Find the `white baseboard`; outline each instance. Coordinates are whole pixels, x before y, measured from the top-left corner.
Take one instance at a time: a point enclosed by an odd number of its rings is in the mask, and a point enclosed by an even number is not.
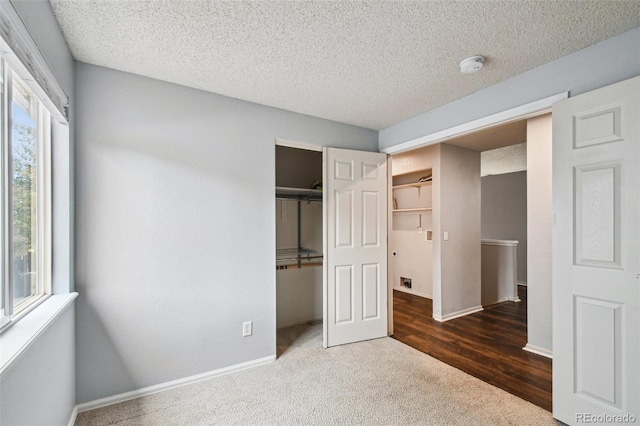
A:
[[[276,355],[271,355],[266,357],[199,374],[159,384],[136,390],[104,398],[79,404],[76,407],[75,412],[79,413],[145,396],[187,385],[212,378],[221,376],[247,369],[270,363],[276,360]]]
[[[403,287],[398,287],[394,286],[393,289],[396,290],[421,297],[429,299],[433,299],[432,295],[431,295],[417,291]]]
[[[508,297],[504,297],[502,298],[501,298],[496,301],[490,303],[486,303],[482,305],[485,308],[501,303],[509,301],[509,299]]]
[[[525,347],[523,347],[523,350],[543,356],[551,359],[553,358],[552,353],[553,352],[547,349],[538,347],[527,343]]]
[[[491,303],[486,304],[482,304],[483,308],[487,308],[504,302],[519,302],[522,300],[518,297],[503,297],[496,301]]]
[[[68,421],[68,426],[74,426],[78,413],[78,407],[76,406],[75,405],[70,416],[69,423]]]
[[[459,311],[444,315],[438,315],[434,314],[433,317],[436,321],[443,322],[447,321],[464,316],[481,311],[484,309],[482,306],[473,307]]]
[[[279,329],[297,325],[306,324],[313,321],[322,321],[323,317],[321,315],[320,317],[302,320],[295,321],[279,324],[277,325],[277,329]]]

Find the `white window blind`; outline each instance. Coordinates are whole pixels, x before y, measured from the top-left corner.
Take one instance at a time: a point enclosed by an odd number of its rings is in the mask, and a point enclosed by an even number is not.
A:
[[[69,122],[69,99],[32,37],[13,6],[9,0],[0,0],[0,34],[2,54],[5,60],[34,92],[52,114],[55,119],[62,122]]]

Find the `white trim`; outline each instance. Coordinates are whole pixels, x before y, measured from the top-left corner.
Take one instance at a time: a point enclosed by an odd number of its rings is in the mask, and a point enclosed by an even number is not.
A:
[[[277,329],[278,329],[299,325],[306,324],[310,322],[317,321],[322,321],[324,317],[320,316],[319,317],[302,320],[293,321],[285,323],[279,324],[277,325]]]
[[[76,406],[75,405],[71,413],[70,418],[67,424],[67,426],[74,426],[78,413],[78,407]]]
[[[455,312],[448,314],[443,316],[434,314],[433,317],[436,321],[443,322],[471,314],[484,310],[483,306],[477,306]]]
[[[52,294],[52,255],[53,237],[52,214],[53,210],[52,195],[53,178],[52,169],[52,118],[51,113],[41,101],[39,108],[38,127],[39,127],[38,154],[38,185],[37,189],[38,204],[37,204],[39,227],[38,232],[38,242],[40,249],[38,264],[40,278],[39,279],[39,291],[45,294]]]
[[[517,285],[521,285],[526,287],[527,285],[527,283],[522,281],[517,281]]]
[[[4,327],[6,325],[10,323],[11,323],[11,317],[7,315],[5,315],[4,308],[0,309],[0,329],[1,331]],[[0,291],[4,291],[4,289],[0,288]]]
[[[50,297],[36,308],[31,311],[30,315],[26,316],[20,321],[15,323],[4,331],[0,337],[0,343],[2,346],[2,351],[0,351],[0,379],[8,370],[47,329],[68,307],[72,305],[72,301],[78,296],[78,293],[70,293],[68,294],[54,295]]]
[[[487,303],[482,305],[485,309],[501,303],[508,302],[520,302],[521,300],[517,297],[502,297],[496,301],[489,303]]]
[[[549,111],[554,103],[569,97],[569,92],[564,92],[551,96],[523,105],[468,122],[440,131],[423,136],[382,149],[381,152],[389,154],[394,154],[442,142],[449,139],[471,133],[498,125],[521,119],[529,118]]]
[[[403,287],[395,286],[394,285],[393,290],[396,290],[428,299],[432,299],[433,297],[434,296],[424,293]]]
[[[323,347],[328,349],[328,326],[329,320],[328,281],[328,261],[323,257],[323,271],[322,275],[323,283],[323,291],[322,289],[323,299]],[[328,243],[328,215],[327,202],[323,201],[322,216],[323,254],[327,254],[329,250]],[[328,168],[326,162],[328,155],[326,147],[322,149],[323,164],[322,171],[323,191],[323,200],[324,200],[328,200],[329,196],[326,183],[328,182]],[[324,321],[325,317],[328,321]]]
[[[482,305],[484,309],[488,308],[501,303],[506,302],[508,301],[508,297],[505,297],[501,298],[496,301],[488,303],[486,303]]]
[[[481,242],[482,245],[504,246],[516,246],[520,243],[516,240],[502,240],[486,239],[482,239]]]
[[[37,295],[32,295],[21,301],[18,305],[18,313],[9,318],[9,321],[2,324],[2,332],[4,332],[4,327],[8,327],[7,328],[16,323],[24,317],[30,312],[39,306],[47,300],[52,294],[35,294]],[[20,304],[27,307],[21,308]]]
[[[270,363],[276,360],[276,355],[269,356],[215,370],[171,381],[127,392],[100,399],[79,404],[76,406],[78,414],[79,413],[142,397],[191,384],[205,380],[237,372],[243,370]]]
[[[2,140],[0,144],[0,153],[2,157],[0,167],[1,174],[0,179],[0,192],[2,199],[0,203],[3,205],[0,215],[1,220],[0,227],[0,235],[2,239],[0,243],[2,247],[2,261],[3,265],[12,265],[13,260],[11,238],[9,237],[11,230],[11,221],[10,217],[13,210],[9,187],[12,180],[11,173],[12,167],[9,154],[9,141],[11,141],[10,123],[12,122],[12,109],[10,99],[13,99],[13,73],[9,71],[8,63],[4,62],[2,71],[5,78],[3,84],[3,96],[0,100],[4,114],[0,115],[0,119],[3,123]],[[5,305],[2,314],[10,318],[14,315],[13,296],[13,286],[7,284],[13,282],[12,274],[14,269],[10,267],[4,267],[2,273],[0,280],[0,285],[2,288]],[[3,327],[10,323],[5,318],[2,322]]]
[[[301,149],[309,150],[313,151],[322,152],[324,147],[316,145],[306,142],[302,142],[284,139],[280,138],[276,138],[275,143],[278,146]]]
[[[539,355],[552,359],[553,359],[552,352],[552,351],[532,345],[528,343],[527,343],[525,347],[522,348],[523,350]]]

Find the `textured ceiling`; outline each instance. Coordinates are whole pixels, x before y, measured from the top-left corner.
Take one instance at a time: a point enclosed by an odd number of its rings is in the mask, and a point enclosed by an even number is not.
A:
[[[513,145],[487,151],[481,152],[481,176],[496,175],[523,171],[527,171],[526,142],[521,144]]]
[[[520,120],[508,123],[473,132],[447,140],[445,143],[467,149],[481,152],[495,149],[526,142],[527,138],[527,120]]]
[[[413,1],[217,1],[51,0],[52,7],[75,58],[80,61],[176,83],[262,104],[379,130],[640,25],[640,1],[634,1]],[[487,56],[485,66],[478,74],[464,75],[458,71],[459,60],[474,54]]]

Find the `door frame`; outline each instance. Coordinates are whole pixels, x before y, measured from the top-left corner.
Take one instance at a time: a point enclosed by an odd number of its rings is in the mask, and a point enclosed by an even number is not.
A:
[[[279,146],[317,152],[321,152],[323,155],[322,159],[323,163],[323,181],[324,179],[326,154],[325,153],[325,148],[332,148],[325,145],[320,145],[276,137],[274,143],[274,149]],[[323,261],[322,273],[323,277],[323,306],[322,310],[323,332],[323,345],[327,348],[326,335],[327,319],[326,292],[327,275],[326,266],[326,257]],[[387,299],[387,314],[392,316],[387,320],[387,335],[391,335],[393,324],[392,320],[393,308],[392,300]],[[326,236],[327,222],[326,211],[323,206],[323,219],[322,223],[323,243],[323,253],[325,257],[327,252],[326,241]],[[391,169],[387,163],[387,204],[392,200],[392,193],[389,189],[392,181]],[[387,233],[384,237],[384,241],[388,246],[388,227],[391,222],[391,215],[387,214]],[[275,284],[276,300],[275,298],[276,322],[275,326],[277,331],[277,280],[274,280]],[[349,150],[353,148],[337,148]],[[381,153],[379,150],[375,153]],[[389,157],[387,154],[387,162]],[[388,261],[388,255],[386,260]]]
[[[566,91],[493,114],[436,132],[432,133],[380,150],[380,151],[389,155],[397,154],[441,143],[457,137],[516,121],[535,117],[551,112],[553,104],[561,100],[569,98],[569,92]],[[394,269],[388,267],[388,303],[389,335],[393,334],[393,279],[391,275]],[[388,168],[389,179],[392,179],[392,162]],[[539,352],[535,353],[551,358],[551,354],[543,354]],[[392,230],[392,224],[388,224],[388,230]],[[387,264],[391,264],[390,258]],[[525,346],[524,350],[530,350]]]
[[[279,146],[304,150],[318,152],[322,152],[324,147],[324,146],[312,144],[312,143],[297,141],[276,137],[273,145],[274,159],[274,186],[272,190],[275,190],[275,176],[276,178],[275,154],[276,148]],[[274,336],[274,343],[277,347],[277,332],[278,328],[277,311],[277,294],[278,290],[277,283],[276,271],[274,271],[274,314],[274,324],[276,332]],[[274,226],[273,230],[274,234],[274,241],[273,251],[274,260],[276,257],[276,248],[277,246],[275,241],[276,229],[276,219],[274,216]],[[324,306],[322,311],[322,315],[323,327],[325,320]],[[325,224],[323,219],[323,228],[322,232],[324,236],[324,230]],[[277,205],[274,201],[274,210]],[[324,266],[323,269],[323,282],[324,280]]]
[[[275,137],[275,146],[280,146],[292,148],[302,149],[311,151],[322,152],[325,145],[316,145],[309,143],[291,140]]]
[[[498,113],[493,114],[439,131],[429,134],[380,150],[380,152],[386,153],[390,155],[397,154],[435,144],[441,143],[454,138],[514,121],[530,118],[550,112],[553,104],[558,101],[565,99],[569,97],[569,92],[566,91],[503,111]]]

